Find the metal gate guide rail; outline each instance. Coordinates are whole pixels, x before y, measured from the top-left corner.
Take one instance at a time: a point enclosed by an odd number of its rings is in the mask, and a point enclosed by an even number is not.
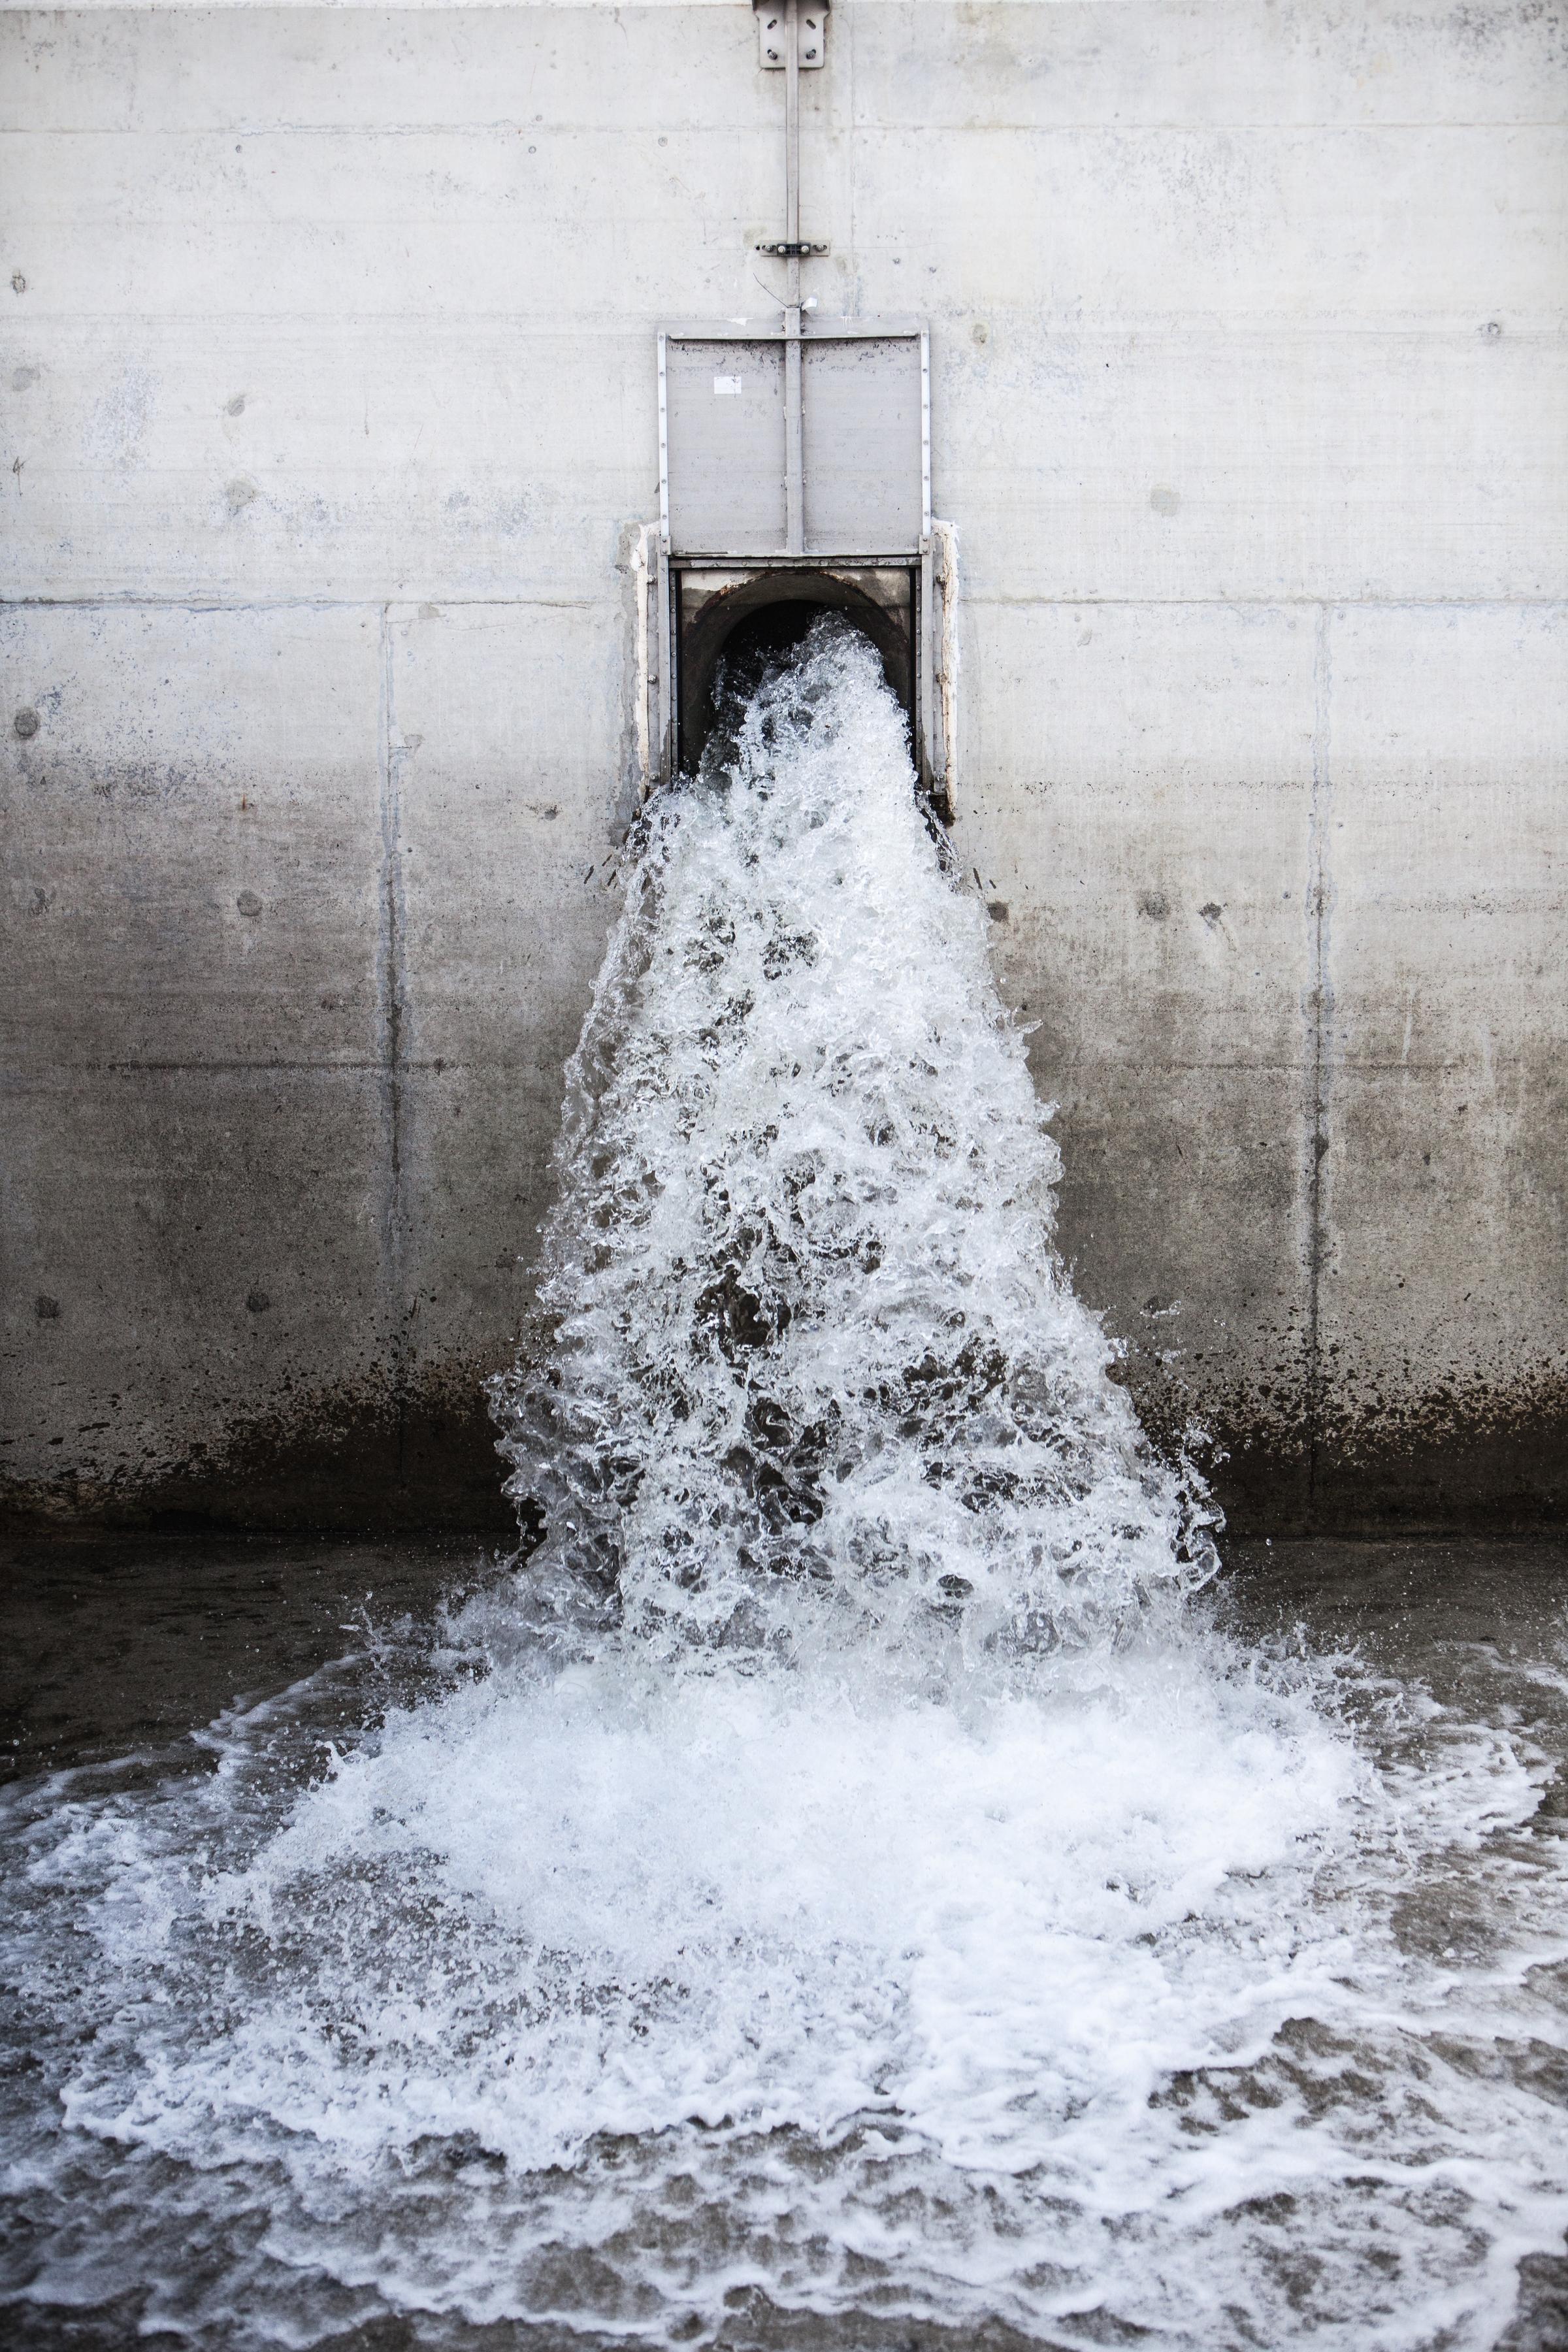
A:
[[[802,265],[831,249],[801,235],[801,73],[825,65],[828,0],[754,0],[762,68],[784,75],[785,235],[754,247],[786,263],[786,286],[775,322],[695,320],[664,326],[658,337],[659,521],[645,530],[637,562],[640,580],[638,747],[645,788],[674,773],[697,726],[717,646],[735,615],[765,604],[765,583],[801,583],[794,600],[836,604],[869,629],[910,714],[921,786],[942,805],[948,802],[952,764],[955,541],[950,527],[931,522],[930,331],[920,318],[824,319],[802,300]]]

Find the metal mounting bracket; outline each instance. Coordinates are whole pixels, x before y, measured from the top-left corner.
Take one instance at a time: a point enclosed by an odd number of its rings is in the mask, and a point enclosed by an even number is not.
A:
[[[784,70],[786,63],[786,8],[783,0],[752,0],[758,26],[761,66],[765,70]],[[804,0],[798,10],[798,66],[801,70],[821,69],[826,60],[826,23],[830,0]]]
[[[759,243],[755,248],[760,253],[791,258],[798,258],[830,254],[830,245],[824,242],[795,241],[781,240]]]

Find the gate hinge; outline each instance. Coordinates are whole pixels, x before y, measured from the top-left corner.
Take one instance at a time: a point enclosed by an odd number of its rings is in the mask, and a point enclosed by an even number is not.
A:
[[[798,61],[801,70],[819,69],[825,63],[826,25],[829,0],[799,0]],[[785,12],[781,0],[752,0],[758,21],[761,65],[763,69],[783,70],[784,67]]]

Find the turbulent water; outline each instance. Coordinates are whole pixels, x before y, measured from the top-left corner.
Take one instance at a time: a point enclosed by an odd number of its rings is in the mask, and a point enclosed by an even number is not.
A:
[[[863,642],[823,625],[745,698],[700,777],[650,811],[571,1082],[535,1329],[496,1398],[514,1489],[541,1540],[410,1658],[389,1646],[376,1705],[343,1667],[205,1732],[206,1774],[58,1776],[13,1798],[5,1948],[27,2056],[7,2098],[12,2321],[28,2342],[117,2342],[162,2328],[196,2347],[621,2342],[1097,2346],[1482,2347],[1509,2323],[1521,2259],[1563,2247],[1565,1867],[1539,1723],[1568,1696],[1560,1644],[1521,1664],[1486,1721],[1300,1642],[1247,1646],[1225,1630],[1202,1485],[1142,1439],[1100,1327],[1074,1297],[1050,1243],[1056,1152],[987,969],[983,913],[948,873],[915,799],[900,716]],[[70,2312],[97,2315],[98,2336],[44,2333]]]
[[[945,876],[916,805],[900,718],[865,641],[822,623],[805,657],[766,677],[696,788],[657,810],[571,1077],[559,1205],[544,1237],[543,1345],[501,1394],[517,1495],[543,1500],[551,1530],[530,1584],[564,1625],[616,1627],[666,1662],[747,1651],[869,1670],[866,1643],[896,1654],[902,1686],[914,1654],[966,1666],[1077,1643],[1122,1623],[1140,1599],[1205,1580],[1215,1563],[1201,1507],[1149,1451],[1108,1366],[1105,1335],[1068,1288],[1049,1241],[1058,1163],[1016,1034],[1000,1016],[977,908]]]

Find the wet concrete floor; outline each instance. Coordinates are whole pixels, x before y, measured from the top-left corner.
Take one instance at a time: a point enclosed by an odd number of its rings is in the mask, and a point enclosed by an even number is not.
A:
[[[341,1655],[368,1626],[427,1622],[440,1604],[494,1575],[505,1554],[468,1536],[383,1538],[231,1536],[33,1538],[0,1549],[5,1642],[0,1653],[0,1779],[97,1761],[177,1740],[234,1704],[279,1690]],[[1295,1539],[1228,1542],[1229,1596],[1241,1629],[1300,1624],[1314,1643],[1359,1644],[1387,1670],[1449,1682],[1468,1645],[1531,1647],[1568,1605],[1568,1539]]]
[[[0,1552],[6,1638],[0,1649],[0,1777],[8,1780],[135,1755],[143,1773],[197,1765],[190,1737],[226,1709],[282,1690],[364,1643],[372,1627],[411,1666],[442,1603],[495,1575],[505,1556],[466,1537],[310,1539],[243,1537],[26,1539]],[[1471,1682],[1494,1707],[1508,1660],[1558,1654],[1568,1593],[1568,1540],[1294,1540],[1230,1542],[1225,1613],[1243,1636],[1298,1629],[1313,1648],[1353,1648],[1390,1675],[1424,1683],[1443,1702],[1465,1706]],[[821,2352],[1002,2352],[1021,2341],[999,2325],[961,2346],[950,2331],[860,2315],[851,2330],[737,2310],[721,2341]],[[131,2313],[11,2308],[3,2321],[19,2352],[115,2352],[144,2338]],[[1564,2352],[1568,2345],[1568,2256],[1532,2255],[1521,2265],[1518,2315],[1498,2341],[1498,2352]],[[407,2352],[426,2338],[390,2319],[331,2340],[342,2352]],[[494,2352],[548,2352],[556,2342],[585,2347],[595,2338],[510,2326],[493,2338]],[[1568,1754],[1542,1796],[1542,1811],[1568,1815]],[[464,2352],[481,2339],[490,2352],[490,2331],[463,2335]]]

